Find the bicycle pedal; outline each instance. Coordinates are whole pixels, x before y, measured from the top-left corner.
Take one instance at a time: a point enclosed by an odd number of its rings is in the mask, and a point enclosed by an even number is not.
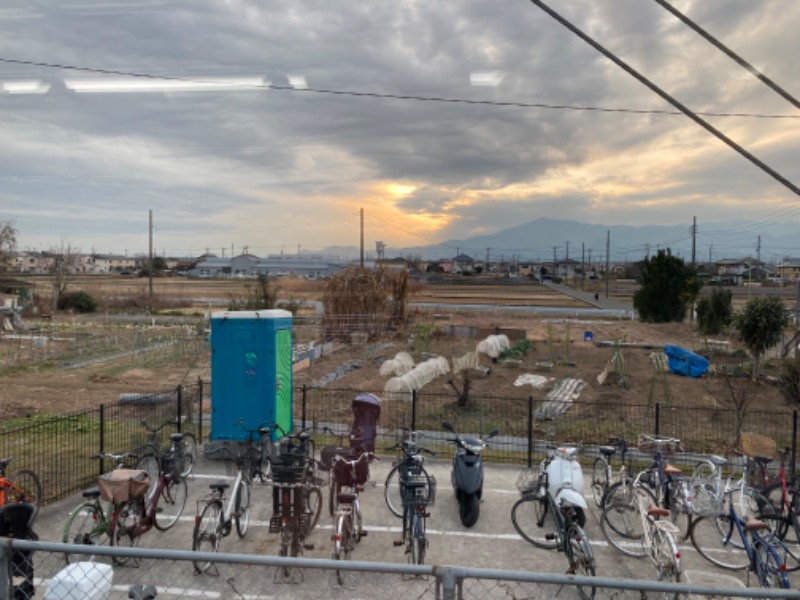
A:
[[[424,514],[425,519],[426,518],[429,518],[431,515],[431,513],[426,511]]]
[[[364,530],[361,530],[358,535],[360,536],[358,537],[365,537],[368,535],[368,531]]]
[[[303,544],[303,548],[306,550],[313,551],[315,547],[315,544],[311,543],[312,544]]]
[[[552,533],[549,533],[545,535],[545,539],[551,541],[555,539],[556,539],[556,535]]]
[[[402,540],[394,540],[393,543],[394,546],[397,547],[404,545]]]

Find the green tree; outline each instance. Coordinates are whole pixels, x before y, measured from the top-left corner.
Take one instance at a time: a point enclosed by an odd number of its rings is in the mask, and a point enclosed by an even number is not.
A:
[[[761,359],[765,351],[780,342],[784,329],[788,326],[789,318],[783,300],[778,296],[764,296],[750,299],[735,320],[738,333],[740,338],[750,351],[753,356],[753,371],[752,376],[754,380],[758,375]]]
[[[633,297],[633,305],[638,310],[641,321],[658,323],[671,322],[680,322],[684,320],[687,306],[697,297],[702,286],[694,268],[686,265],[682,259],[672,256],[670,248],[663,250],[659,250],[656,256],[644,260],[641,264],[640,289],[636,291]]]
[[[65,293],[59,296],[58,303],[58,309],[65,310],[81,313],[88,313],[95,312],[97,307],[97,303],[91,295],[84,291],[78,291]]]
[[[714,289],[710,295],[706,295],[701,298],[697,305],[697,312],[698,328],[700,333],[706,335],[717,335],[730,325],[733,319],[732,298],[732,294],[730,290],[724,289]]]
[[[16,249],[16,238],[17,230],[14,225],[13,221],[0,220],[0,271],[10,270]]]
[[[256,282],[254,286],[246,286],[246,295],[244,298],[232,299],[229,305],[229,310],[254,310],[275,309],[277,302],[278,285],[272,283],[267,274],[263,273],[258,273]]]

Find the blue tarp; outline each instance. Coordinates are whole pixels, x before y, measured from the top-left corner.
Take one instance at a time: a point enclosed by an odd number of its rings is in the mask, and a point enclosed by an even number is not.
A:
[[[698,378],[708,371],[709,364],[707,359],[697,354],[683,348],[667,344],[664,348],[668,361],[670,372],[686,376]]]

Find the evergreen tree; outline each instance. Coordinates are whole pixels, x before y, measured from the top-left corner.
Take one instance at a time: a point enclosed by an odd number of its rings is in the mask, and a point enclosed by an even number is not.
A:
[[[663,250],[659,250],[656,256],[644,260],[641,266],[641,288],[634,294],[633,303],[642,321],[659,323],[668,322],[679,322],[684,320],[688,304],[694,300],[702,286],[694,268],[686,265],[682,259],[672,256],[670,248]]]

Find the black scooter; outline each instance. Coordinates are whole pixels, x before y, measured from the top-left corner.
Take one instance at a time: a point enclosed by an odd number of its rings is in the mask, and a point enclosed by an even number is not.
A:
[[[464,526],[471,527],[478,521],[483,483],[483,470],[481,452],[486,446],[487,441],[498,434],[498,430],[494,430],[486,437],[482,439],[473,437],[461,437],[449,422],[443,422],[442,427],[456,436],[446,441],[455,443],[456,449],[453,458],[453,466],[451,474],[451,481],[456,498],[459,504],[459,515]]]

